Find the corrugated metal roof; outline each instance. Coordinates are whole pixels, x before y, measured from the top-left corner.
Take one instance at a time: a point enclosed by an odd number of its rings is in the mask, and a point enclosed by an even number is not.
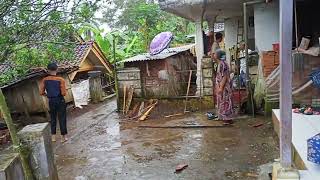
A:
[[[141,54],[124,60],[118,63],[129,62],[143,61],[154,60],[158,60],[165,59],[172,56],[189,50],[196,45],[192,44],[189,44],[191,45],[180,46],[182,47],[169,48],[156,55],[151,55],[148,53]]]

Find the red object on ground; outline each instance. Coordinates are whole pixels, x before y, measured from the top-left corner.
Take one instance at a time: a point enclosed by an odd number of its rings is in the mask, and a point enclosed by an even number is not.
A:
[[[180,172],[189,166],[187,165],[189,164],[180,164],[176,167],[175,171],[178,172]]]
[[[251,126],[252,127],[256,127],[254,128],[259,127],[265,124],[263,123],[258,123]]]

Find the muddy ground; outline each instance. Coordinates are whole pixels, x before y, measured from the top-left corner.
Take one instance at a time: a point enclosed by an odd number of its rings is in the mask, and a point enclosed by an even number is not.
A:
[[[83,114],[75,112],[71,113],[68,124],[69,128],[70,140],[65,144],[55,143],[55,156],[60,179],[65,180],[97,180],[110,180],[115,179],[136,180],[159,180],[182,179],[198,180],[257,179],[257,166],[273,161],[278,156],[278,147],[271,120],[261,117],[254,119],[248,118],[237,120],[233,127],[220,127],[220,122],[214,122],[206,120],[205,113],[194,112],[186,115],[167,118],[151,118],[144,122],[121,120],[116,112],[116,101],[112,100],[100,105],[96,105],[87,112]],[[207,126],[207,128],[142,128],[141,125],[148,126],[185,126]],[[185,162],[189,166],[180,173],[175,173],[175,166]],[[252,127],[261,123],[264,125]]]

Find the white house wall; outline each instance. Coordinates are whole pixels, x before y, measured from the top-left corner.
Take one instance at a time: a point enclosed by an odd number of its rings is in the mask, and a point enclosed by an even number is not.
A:
[[[235,17],[233,18],[228,19],[224,22],[225,24],[225,43],[225,48],[227,56],[227,60],[230,61],[230,55],[229,48],[237,44],[237,36],[238,20],[240,20],[240,23],[243,24],[243,22],[242,17]]]
[[[243,18],[242,16],[240,17],[235,17],[225,20],[225,49],[227,53],[227,59],[230,60],[230,55],[229,48],[230,48],[237,44],[238,25],[238,20],[240,24],[239,25],[243,27]],[[253,44],[255,36],[254,32],[254,28],[249,28],[248,31],[248,40],[249,46],[248,46],[251,50],[253,47],[252,43]],[[240,34],[243,34],[243,28],[242,28],[239,30]],[[243,39],[242,39],[238,41],[244,40],[244,36]]]
[[[255,34],[255,39],[256,49],[260,51],[265,51],[272,50],[272,44],[280,42],[279,41],[279,2],[277,1],[273,1],[272,3],[264,4],[258,4],[254,6],[254,12]]]

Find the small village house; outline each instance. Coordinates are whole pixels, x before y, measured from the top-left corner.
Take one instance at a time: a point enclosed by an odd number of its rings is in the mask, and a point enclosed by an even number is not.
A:
[[[225,37],[225,49],[227,53],[227,60],[231,60],[231,54],[228,50],[232,47],[238,44],[239,33],[243,35],[242,40],[247,40],[247,47],[259,53],[260,57],[256,71],[257,75],[254,94],[256,104],[259,106],[265,103],[270,107],[269,102],[277,104],[282,100],[282,106],[281,110],[273,110],[273,116],[276,131],[281,139],[281,164],[287,166],[292,162],[290,156],[284,153],[291,151],[289,148],[292,139],[295,163],[300,171],[301,179],[317,179],[320,175],[319,167],[307,161],[307,139],[320,132],[319,125],[311,124],[319,121],[314,121],[310,124],[303,115],[299,116],[294,114],[291,121],[291,104],[319,106],[319,102],[320,96],[319,89],[315,87],[309,77],[311,72],[320,68],[319,60],[319,38],[320,26],[317,22],[319,1],[313,0],[297,0],[289,2],[284,0],[263,0],[259,1],[241,0],[188,0],[184,1],[172,0],[160,0],[159,3],[161,8],[166,11],[195,22],[196,26],[196,52],[198,64],[197,85],[199,90],[203,90],[202,76],[201,71],[204,53],[202,29],[202,25],[203,21],[207,21],[210,29],[212,30],[215,23],[224,22]],[[288,82],[280,81],[282,75],[290,77],[291,64],[292,64],[293,79],[292,86]],[[292,58],[287,57],[286,53],[280,55],[277,46],[281,49],[289,50],[299,48],[298,50],[292,52]],[[293,26],[283,27],[283,23],[288,23],[289,10],[293,12]],[[306,48],[300,49],[301,40],[303,37],[308,38],[310,41]],[[280,37],[290,36],[291,30],[293,35],[291,44]],[[293,101],[291,102],[290,93],[286,93],[292,88]],[[283,121],[286,121],[285,126],[280,124],[280,113]],[[287,10],[283,9],[282,14],[280,8],[281,4],[286,6]],[[295,3],[292,9],[289,8],[292,3]],[[284,20],[280,25],[280,19]],[[291,58],[292,62],[286,60]],[[247,30],[245,35],[244,32],[245,28]],[[310,129],[315,130],[310,133]],[[286,67],[281,69],[280,66]],[[284,41],[282,45],[280,41]]]
[[[135,97],[154,98],[165,98],[182,97],[186,95],[190,75],[191,73],[190,84],[190,94],[195,95],[196,89],[196,60],[190,50],[195,46],[193,44],[184,46],[166,49],[162,52],[156,55],[151,55],[148,53],[142,54],[126,59],[119,63],[123,63],[124,68],[119,70],[118,71],[118,77],[120,89],[123,89],[124,86],[128,87],[133,86],[135,89]]]
[[[65,97],[66,103],[72,103],[74,99],[71,88],[72,83],[80,81],[84,79],[88,79],[88,72],[95,71],[102,71],[101,82],[107,86],[108,82],[110,84],[108,76],[112,76],[112,71],[113,67],[108,61],[99,47],[94,41],[83,42],[78,43],[75,48],[75,58],[70,61],[61,61],[59,65],[59,74],[66,80],[67,94]],[[48,107],[47,98],[43,97],[39,95],[39,85],[42,79],[46,74],[44,68],[32,68],[26,76],[17,78],[13,81],[9,82],[1,87],[4,93],[9,107],[12,113],[24,114],[28,116],[31,114],[39,113],[48,112]],[[0,67],[0,72],[3,73],[10,70],[10,65],[6,64],[2,64]]]

